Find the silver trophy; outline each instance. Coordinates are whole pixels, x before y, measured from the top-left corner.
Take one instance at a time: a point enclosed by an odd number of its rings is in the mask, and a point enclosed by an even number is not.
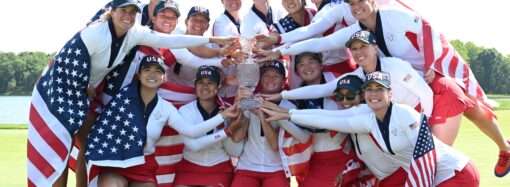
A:
[[[241,47],[241,51],[246,54],[247,54],[248,58],[247,58],[241,63],[237,65],[237,72],[236,76],[239,81],[239,86],[244,87],[248,89],[252,92],[254,91],[258,83],[260,75],[259,70],[259,64],[255,63],[252,57],[252,51],[255,43],[255,39],[240,38]],[[257,100],[252,96],[249,98],[245,98],[240,100],[239,107],[243,110],[247,110],[256,108],[260,106],[261,102]]]

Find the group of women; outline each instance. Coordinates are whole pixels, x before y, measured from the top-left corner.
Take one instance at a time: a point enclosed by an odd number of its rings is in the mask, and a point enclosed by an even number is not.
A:
[[[168,0],[152,0],[143,9],[136,0],[113,0],[104,11],[76,35],[68,44],[74,44],[79,38],[87,58],[82,62],[86,72],[77,76],[66,76],[68,86],[62,96],[71,103],[63,110],[59,101],[54,102],[52,92],[61,89],[62,78],[57,73],[77,65],[56,57],[48,66],[34,90],[32,115],[48,110],[53,117],[44,117],[48,129],[66,129],[45,142],[50,145],[61,143],[69,150],[59,159],[46,159],[50,163],[44,166],[44,152],[31,136],[41,132],[40,120],[31,117],[28,144],[34,154],[28,154],[28,182],[34,186],[65,186],[67,166],[73,141],[79,146],[77,176],[89,180],[79,180],[77,185],[130,186],[290,186],[290,178],[294,176],[300,186],[479,186],[479,176],[475,165],[464,155],[453,148],[463,114],[469,119],[500,148],[499,159],[494,171],[496,176],[503,177],[510,171],[510,145],[504,138],[487,98],[469,68],[442,35],[431,27],[429,23],[401,1],[363,0],[312,0],[317,9],[306,8],[306,0],[280,0],[285,11],[271,7],[270,0],[256,0],[245,15],[240,15],[240,9],[245,2],[240,0],[220,0],[226,10],[214,20],[211,37],[202,36],[209,26],[210,17],[207,8],[194,5],[186,16],[187,28],[184,34],[172,34],[181,11],[175,2]],[[260,80],[255,92],[239,86],[235,73],[236,64],[243,63],[246,56],[240,48],[239,37],[253,41],[255,58],[260,68]],[[162,87],[182,87],[179,76],[186,76],[195,99],[175,102],[180,93],[161,94]],[[254,98],[260,102],[260,106],[245,111],[239,108],[240,100]],[[162,171],[161,164],[176,162],[174,169]],[[164,128],[172,128],[176,136],[163,136]],[[118,89],[110,89],[116,79],[122,80]],[[132,73],[117,74],[124,66]],[[171,149],[160,150],[157,146],[172,145]],[[73,99],[84,102],[79,105],[72,105]],[[135,21],[141,17],[144,26]],[[190,72],[183,73],[182,68],[189,68]],[[107,89],[111,97],[103,97]],[[60,54],[72,54],[65,49]]]

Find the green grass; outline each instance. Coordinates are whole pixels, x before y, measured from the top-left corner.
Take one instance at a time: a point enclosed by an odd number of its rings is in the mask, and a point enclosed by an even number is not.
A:
[[[498,151],[496,146],[472,124],[467,120],[463,119],[461,129],[455,144],[456,148],[470,157],[478,168],[480,173],[482,187],[510,187],[510,176],[503,178],[498,178],[493,175],[493,168],[497,158]],[[13,127],[24,127],[19,125],[12,125],[11,128],[0,128],[0,140],[2,140],[0,147],[0,187],[9,187],[26,186],[26,140],[27,132],[24,128],[18,129]],[[510,137],[510,110],[499,110],[497,112],[501,125],[502,131],[505,133],[506,137]],[[74,177],[71,171],[69,179],[69,186],[74,186]]]

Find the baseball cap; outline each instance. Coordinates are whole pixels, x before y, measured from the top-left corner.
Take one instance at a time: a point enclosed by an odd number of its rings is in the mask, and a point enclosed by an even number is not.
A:
[[[360,41],[367,44],[375,44],[376,42],[376,40],[374,36],[371,32],[362,30],[355,32],[350,38],[346,44],[345,46],[348,48],[350,48],[350,45],[355,41]]]
[[[188,20],[191,16],[200,15],[202,15],[206,17],[209,21],[210,19],[209,14],[209,10],[207,8],[199,6],[193,6],[189,11],[187,17]]]
[[[337,85],[335,91],[336,92],[340,90],[341,89],[346,89],[355,93],[355,92],[359,92],[363,85],[363,80],[357,76],[355,75],[346,75],[337,81]]]
[[[301,58],[306,57],[304,56],[309,56],[316,60],[320,63],[322,64],[322,54],[320,53],[308,52],[304,52],[295,56],[294,69],[294,71],[297,71],[297,65],[301,62]]]
[[[160,0],[156,5],[154,11],[153,16],[156,16],[159,12],[168,8],[174,11],[177,17],[181,16],[180,15],[180,12],[178,8],[178,4],[172,0]]]
[[[363,86],[364,89],[368,84],[372,83],[376,83],[381,85],[386,88],[390,89],[391,83],[390,74],[385,72],[376,71],[366,75],[366,79],[367,78],[365,83]]]
[[[283,63],[278,60],[274,60],[272,61],[264,62],[260,68],[260,75],[262,76],[269,68],[273,68],[274,69],[284,77],[285,77],[285,68],[283,64]]]
[[[140,12],[139,3],[139,1],[137,0],[113,0],[111,4],[111,7],[114,8],[120,8],[133,5],[134,6],[137,8],[137,12]]]
[[[221,81],[220,69],[219,68],[214,66],[203,65],[198,68],[195,78],[195,84],[200,80],[206,78],[218,84],[219,85]]]
[[[160,58],[155,56],[149,56],[151,55],[143,57],[140,63],[139,72],[144,68],[147,66],[154,65],[158,66],[159,69],[164,73],[165,73],[165,67],[163,59]]]

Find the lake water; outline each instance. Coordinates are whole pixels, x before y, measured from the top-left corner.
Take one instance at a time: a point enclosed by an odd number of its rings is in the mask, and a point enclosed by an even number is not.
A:
[[[5,124],[27,124],[28,120],[29,107],[30,101],[30,96],[0,96],[0,125]]]

